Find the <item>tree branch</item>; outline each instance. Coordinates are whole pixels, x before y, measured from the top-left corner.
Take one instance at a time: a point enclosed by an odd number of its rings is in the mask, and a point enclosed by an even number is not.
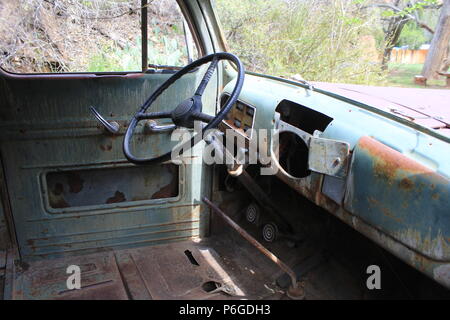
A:
[[[405,11],[393,5],[385,3],[374,3],[376,4],[372,4],[362,7],[362,9],[373,7],[383,8],[387,8],[392,10],[395,12],[399,13],[403,13],[405,17],[406,17],[410,20],[414,20],[417,25],[421,28],[425,29],[431,33],[434,34],[434,30],[429,26],[423,22],[419,20],[418,16],[417,15],[415,16],[409,13],[403,12]]]

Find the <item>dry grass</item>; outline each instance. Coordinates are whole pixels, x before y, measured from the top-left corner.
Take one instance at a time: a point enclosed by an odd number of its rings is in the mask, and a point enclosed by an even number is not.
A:
[[[20,73],[45,72],[107,71],[108,70],[90,70],[92,66],[101,68],[101,62],[105,62],[104,68],[114,68],[108,71],[120,71],[127,67],[133,67],[135,71],[140,68],[140,0],[97,0],[85,1],[55,0],[3,0],[0,5],[0,65],[7,70]],[[149,31],[157,27],[166,30],[181,19],[178,12],[174,8],[175,1],[169,0],[154,0],[149,6]],[[117,65],[128,59],[127,66]],[[156,38],[155,42],[159,43],[163,40]]]

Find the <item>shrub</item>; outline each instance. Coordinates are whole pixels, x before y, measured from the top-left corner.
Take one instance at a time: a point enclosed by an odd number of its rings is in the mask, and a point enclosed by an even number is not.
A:
[[[356,2],[345,0],[311,0],[307,1],[291,0],[273,0],[269,2],[261,0],[246,1],[234,0],[216,0],[217,8],[230,50],[240,56],[247,68],[252,71],[290,77],[299,73],[304,79],[319,81],[376,84],[385,77],[377,61],[378,55],[374,43],[372,35],[376,29],[373,18],[362,13]]]
[[[404,27],[398,41],[396,45],[399,46],[408,46],[410,50],[411,49],[419,49],[419,47],[423,44],[427,42],[427,38],[424,33],[423,29],[419,28],[414,22],[408,22]]]

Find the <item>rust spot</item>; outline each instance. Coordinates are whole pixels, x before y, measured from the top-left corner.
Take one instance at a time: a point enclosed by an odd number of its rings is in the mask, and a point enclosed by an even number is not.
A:
[[[374,207],[378,207],[385,216],[399,223],[400,223],[404,220],[394,214],[388,209],[381,204],[378,200],[372,197],[369,197],[367,198],[370,205]]]
[[[111,151],[112,149],[112,145],[110,144],[108,145],[100,145],[100,149],[103,151]]]
[[[167,168],[172,175],[172,177],[171,182],[167,185],[163,187],[158,191],[153,194],[152,193],[151,199],[157,199],[174,197],[178,195],[178,171],[176,166],[174,165],[166,165],[165,167]]]
[[[68,181],[69,189],[71,193],[79,193],[83,188],[83,184],[84,180],[82,179],[81,178],[79,174],[74,173],[70,173],[67,177]]]
[[[432,195],[432,199],[434,200],[438,200],[439,198],[439,194],[435,193],[433,194]]]
[[[370,137],[365,136],[360,139],[359,143],[360,147],[369,153],[375,160],[375,164],[374,169],[376,174],[387,179],[391,179],[395,177],[399,169],[405,172],[416,174],[428,174],[433,173],[433,171],[417,162],[408,158],[401,153],[381,143]]]
[[[377,205],[379,203],[378,200],[375,199],[371,197],[368,197],[368,202],[373,205]]]
[[[124,193],[120,192],[121,191],[116,191],[113,197],[108,198],[106,202],[106,204],[116,203],[125,202],[126,200]]]
[[[414,187],[414,183],[409,179],[407,178],[405,178],[400,181],[399,185],[401,189],[410,190]]]
[[[174,196],[174,191],[173,191],[175,188],[173,184],[171,183],[169,183],[169,184],[163,187],[158,191],[154,193],[151,197],[151,199],[169,198]]]

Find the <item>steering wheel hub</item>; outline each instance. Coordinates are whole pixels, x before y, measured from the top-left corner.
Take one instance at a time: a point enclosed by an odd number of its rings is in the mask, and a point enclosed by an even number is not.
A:
[[[171,113],[172,121],[178,126],[186,127],[191,128],[193,127],[193,121],[190,116],[195,106],[194,98],[190,98],[185,100],[178,105]]]

